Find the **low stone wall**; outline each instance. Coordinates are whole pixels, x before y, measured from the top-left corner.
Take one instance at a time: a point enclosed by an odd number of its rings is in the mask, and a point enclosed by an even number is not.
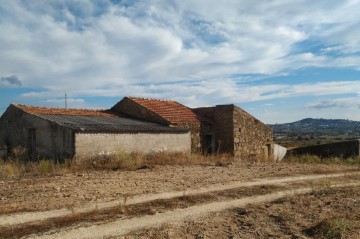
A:
[[[306,147],[302,147],[293,149],[289,151],[291,155],[305,154],[318,155],[316,156],[323,157],[340,157],[345,158],[355,156],[359,156],[360,154],[360,141],[358,140],[354,140],[350,141],[345,141],[336,143],[317,145]]]
[[[123,151],[128,152],[150,153],[155,152],[190,152],[191,148],[191,144],[190,133],[175,134],[153,133],[138,133],[134,134],[128,133],[109,134],[105,133],[98,134],[92,133],[75,133],[75,156],[98,155],[107,155]]]

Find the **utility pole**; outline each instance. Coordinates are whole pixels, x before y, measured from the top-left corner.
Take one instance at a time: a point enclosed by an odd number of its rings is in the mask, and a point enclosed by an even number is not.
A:
[[[67,95],[65,91],[65,109],[67,109]]]

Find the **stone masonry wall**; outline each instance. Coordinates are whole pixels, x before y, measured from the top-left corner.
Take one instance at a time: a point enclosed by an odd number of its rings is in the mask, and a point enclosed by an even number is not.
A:
[[[215,108],[214,120],[215,122],[214,128],[215,134],[215,151],[221,153],[230,153],[232,154],[234,150],[234,144],[233,117],[233,113],[234,105],[217,105]]]
[[[200,153],[201,151],[201,126],[200,122],[192,122],[190,123],[182,123],[175,126],[177,127],[189,129],[190,129],[191,143],[191,152],[196,153]]]
[[[234,155],[242,159],[255,159],[266,158],[270,159],[269,156],[274,152],[270,152],[274,149],[271,147],[272,137],[272,129],[249,114],[238,107],[234,106],[233,119]]]

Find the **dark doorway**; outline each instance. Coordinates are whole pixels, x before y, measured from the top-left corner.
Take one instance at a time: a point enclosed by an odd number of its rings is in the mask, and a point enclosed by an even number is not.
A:
[[[214,151],[214,135],[212,134],[208,134],[204,136],[206,137],[204,139],[205,153],[207,154],[212,154]]]
[[[28,154],[29,158],[34,159],[36,156],[36,129],[28,129]]]

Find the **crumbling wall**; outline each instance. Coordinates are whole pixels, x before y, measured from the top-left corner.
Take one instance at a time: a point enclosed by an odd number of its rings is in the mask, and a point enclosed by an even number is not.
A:
[[[301,154],[307,154],[316,155],[323,158],[328,157],[340,157],[345,158],[355,156],[360,156],[360,141],[358,140],[352,140],[350,141],[346,141],[334,143],[318,145],[311,146],[305,147],[301,147],[290,150],[289,153],[294,155]]]
[[[213,120],[214,124],[211,130],[215,132],[215,151],[221,153],[230,153],[240,159],[256,158],[273,160],[274,148],[272,142],[272,129],[235,105],[231,104],[232,105],[218,105],[214,107],[205,107],[193,109],[193,111],[202,116],[204,116]]]
[[[234,153],[235,156],[241,159],[259,159],[266,158],[272,161],[273,157],[272,136],[272,130],[271,128],[252,116],[238,107],[234,106],[233,109],[233,135],[234,139],[233,143]]]

